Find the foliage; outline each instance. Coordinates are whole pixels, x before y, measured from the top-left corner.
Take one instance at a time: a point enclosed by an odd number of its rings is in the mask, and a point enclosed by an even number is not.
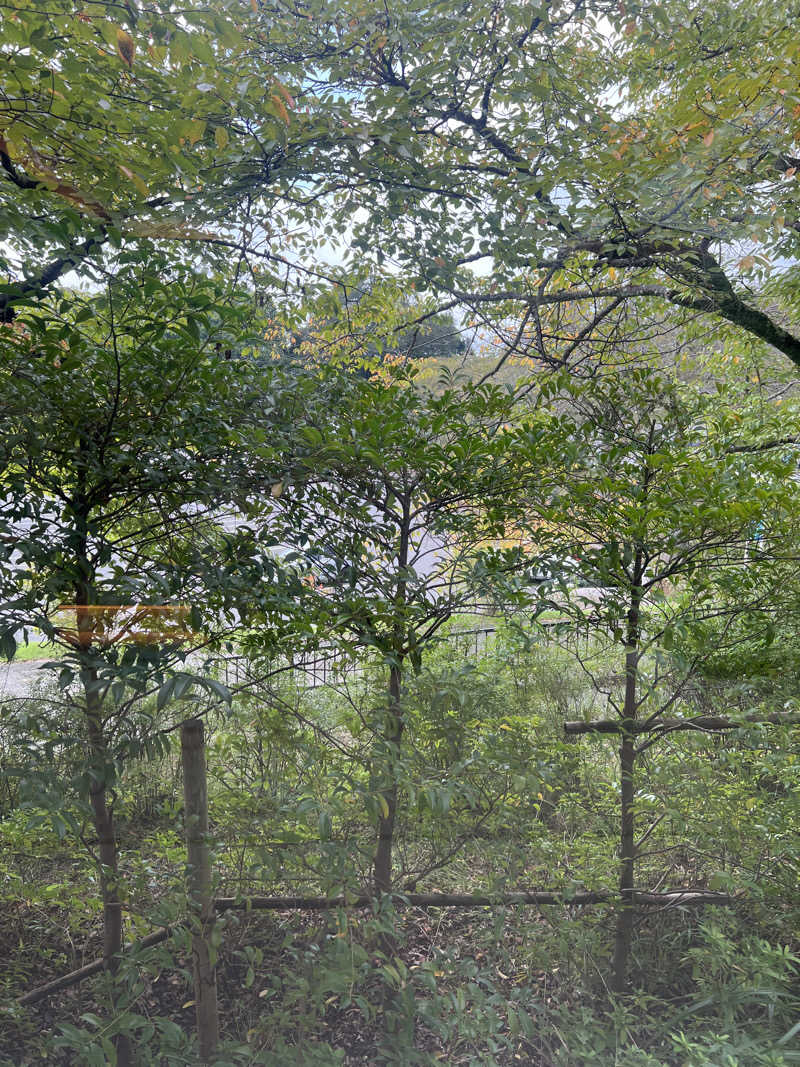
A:
[[[368,195],[355,187],[341,205],[343,219],[357,206],[356,243],[359,256],[392,257],[422,290],[437,291],[444,305],[461,300],[506,349],[564,363],[600,352],[611,356],[635,338],[652,338],[667,308],[684,318],[698,313],[773,345],[798,364],[798,340],[772,302],[777,291],[795,307],[795,273],[783,266],[797,253],[794,130],[798,105],[793,26],[768,3],[744,12],[735,1],[710,10],[692,0],[647,4],[521,4],[501,12],[487,0],[464,14],[457,4],[438,5],[434,16],[423,2],[387,5],[379,14],[353,5],[324,7],[319,20],[296,29],[310,51],[325,52],[328,78],[355,96],[365,128],[359,162]],[[762,287],[771,269],[775,285]]]
[[[795,312],[797,40],[787,13],[766,5],[663,3],[438,4],[216,0],[180,11],[165,3],[0,3],[0,254],[7,275],[0,288],[0,651],[45,634],[51,688],[0,702],[0,936],[3,958],[0,1057],[107,1063],[193,1061],[181,793],[174,730],[189,709],[205,715],[215,893],[236,897],[269,893],[373,896],[366,908],[224,913],[212,935],[226,1032],[218,1063],[476,1064],[783,1065],[798,1062],[796,617],[797,407],[787,369],[775,371],[776,350],[800,365]],[[184,630],[173,641],[114,636],[86,621],[119,603],[181,608]],[[442,889],[460,893],[551,888],[563,905],[414,910],[407,894]],[[100,953],[108,973],[31,1011],[14,1000],[22,991]],[[635,889],[670,886],[734,892],[726,907],[628,908]],[[612,740],[564,738],[561,722],[609,717]],[[123,917],[130,938],[174,923],[169,942],[123,952]],[[704,715],[727,719],[723,734],[681,729]],[[613,979],[608,983],[609,907],[616,913]],[[485,377],[432,372],[447,359]],[[76,616],[71,632],[52,612],[66,601]],[[579,909],[575,892],[603,893],[603,902]],[[465,340],[497,358],[469,363]]]
[[[646,368],[627,369],[622,376],[609,373],[584,384],[566,380],[561,410],[550,428],[554,464],[559,464],[549,499],[531,500],[526,528],[527,548],[553,580],[543,588],[543,602],[581,625],[604,630],[623,648],[628,642],[626,626],[633,595],[642,618],[641,650],[672,649],[678,637],[716,617],[717,649],[723,648],[731,615],[746,608],[748,624],[775,611],[772,595],[782,582],[791,587],[793,575],[788,557],[796,495],[790,476],[795,464],[793,448],[751,446],[753,435],[768,437],[793,426],[793,408],[774,417],[757,399],[748,405],[737,394],[729,401],[721,384],[713,391],[684,386]],[[540,418],[515,430],[519,450],[530,449],[535,464],[543,453]]]
[[[336,102],[330,101],[318,122],[314,92],[303,88],[304,67],[295,62],[290,26],[278,19],[266,33],[249,4],[221,2],[180,12],[160,3],[119,5],[98,0],[78,11],[65,0],[43,6],[34,1],[3,5],[3,92],[0,116],[4,258],[9,276],[0,296],[4,322],[13,320],[15,308],[40,299],[72,269],[89,280],[121,246],[135,254],[156,245],[164,251],[175,244],[221,265],[238,250],[240,270],[249,271],[248,254],[262,264],[261,283],[271,285],[292,261],[272,244],[286,231],[308,221],[314,204],[298,190],[298,182],[328,174],[331,150],[343,141]]]

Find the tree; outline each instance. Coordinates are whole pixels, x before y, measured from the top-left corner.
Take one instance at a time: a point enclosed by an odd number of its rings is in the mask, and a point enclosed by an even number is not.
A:
[[[377,12],[339,4],[304,32],[332,80],[356,96],[364,125],[359,163],[367,196],[356,185],[341,204],[342,213],[367,207],[355,227],[358,256],[391,257],[421,290],[436,290],[444,307],[463,304],[501,336],[509,348],[563,363],[580,348],[623,328],[630,307],[633,332],[671,308],[682,322],[697,317],[769,343],[800,365],[800,339],[785,318],[797,308],[794,274],[788,267],[798,251],[797,155],[793,147],[800,103],[794,69],[797,50],[795,28],[784,11],[762,2],[746,11],[734,2],[709,7],[692,0],[657,4],[560,1],[502,7],[490,0],[464,10],[458,5],[392,4]],[[470,269],[483,263],[482,277]]]
[[[241,309],[222,300],[223,287],[188,270],[173,271],[153,254],[147,263],[124,261],[101,293],[44,303],[2,327],[5,341],[0,366],[4,399],[0,453],[0,527],[3,533],[0,584],[7,598],[0,611],[0,641],[10,659],[20,636],[36,626],[55,642],[52,663],[84,752],[76,784],[92,820],[103,905],[104,957],[108,971],[116,971],[123,942],[123,905],[113,808],[113,785],[128,754],[159,743],[151,709],[143,698],[157,695],[158,710],[170,699],[188,695],[197,683],[218,698],[226,692],[211,680],[197,679],[184,664],[190,649],[206,642],[201,626],[214,630],[226,625],[220,611],[234,596],[240,560],[226,557],[225,538],[209,508],[224,503],[226,459],[232,446],[231,418],[248,396],[248,363],[226,359],[221,352],[241,318]],[[117,605],[155,605],[137,613],[148,621],[137,645],[134,618],[119,615]],[[180,624],[164,629],[154,620],[170,614],[161,605],[177,605]],[[123,1035],[117,1050],[122,1063],[130,1052]],[[57,786],[43,770],[44,792]]]
[[[560,458],[562,485],[548,500],[529,501],[528,535],[543,566],[560,576],[561,592],[551,602],[569,621],[568,628],[589,631],[620,660],[622,692],[601,681],[588,653],[580,662],[618,719],[611,727],[620,735],[620,907],[617,918],[612,985],[616,992],[625,991],[633,928],[636,854],[637,760],[660,735],[681,727],[665,718],[677,706],[690,676],[731,637],[732,624],[749,613],[762,623],[773,611],[775,586],[768,579],[775,559],[786,555],[798,501],[793,479],[797,466],[795,450],[770,446],[778,420],[756,402],[746,415],[731,405],[722,388],[710,393],[684,388],[648,370],[627,370],[624,377],[609,374],[586,385],[567,385],[565,399],[572,411],[555,418],[553,455]],[[715,648],[697,646],[690,660],[671,655],[681,636],[712,619],[719,623]],[[540,454],[541,444],[523,424],[517,431],[517,447]],[[741,594],[749,586],[754,595],[731,599],[729,585],[744,571],[748,577],[737,584]],[[573,587],[586,584],[598,587],[584,594]]]
[[[180,12],[162,4],[93,2],[78,10],[66,0],[46,4],[28,0],[1,4],[3,72],[0,87],[0,205],[2,209],[3,266],[9,277],[0,288],[0,321],[13,321],[15,308],[40,299],[71,272],[92,280],[107,253],[119,247],[177,247],[176,258],[238,259],[239,272],[262,265],[261,282],[286,281],[293,268],[286,231],[310,225],[316,200],[326,194],[318,179],[331,172],[333,155],[344,140],[340,118],[347,106],[329,102],[319,122],[313,92],[300,92],[304,69],[294,65],[281,18],[264,28],[249,4],[220,2]]]
[[[277,489],[264,518],[273,533],[283,524],[282,541],[296,551],[296,566],[309,580],[303,610],[315,623],[313,629],[356,653],[373,652],[385,672],[385,696],[369,723],[370,806],[377,825],[372,880],[378,895],[393,891],[393,846],[401,793],[407,718],[403,700],[407,670],[416,670],[447,619],[473,606],[480,583],[488,586],[490,577],[478,558],[479,551],[500,528],[506,501],[515,488],[496,430],[506,420],[514,396],[496,388],[452,385],[438,396],[428,394],[404,376],[370,381],[341,372],[317,380],[317,396],[299,426],[294,471]],[[251,485],[256,522],[270,487],[257,478]]]
[[[352,231],[360,268],[389,259],[420,292],[438,292],[442,311],[465,306],[512,350],[562,362],[589,345],[640,330],[642,320],[672,310],[681,322],[700,318],[766,342],[799,362],[800,343],[785,319],[797,306],[791,263],[799,241],[794,142],[798,96],[793,70],[797,41],[785,14],[763,2],[745,14],[734,0],[710,12],[695,0],[672,0],[666,5],[559,2],[500,10],[493,0],[471,6],[467,19],[459,5],[403,4],[363,10],[354,0],[317,11],[222,3],[182,16],[150,6],[95,4],[78,14],[60,0],[44,9],[34,2],[9,7],[4,25],[7,74],[0,149],[10,280],[1,296],[7,319],[15,303],[35,298],[76,265],[89,274],[108,245],[149,239],[219,256],[238,256],[241,271],[263,265],[262,283],[290,287],[301,274],[311,283],[336,276],[345,297],[352,279],[317,256],[320,242]]]

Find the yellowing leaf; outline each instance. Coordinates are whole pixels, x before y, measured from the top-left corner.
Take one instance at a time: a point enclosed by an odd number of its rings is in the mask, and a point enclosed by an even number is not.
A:
[[[226,128],[222,126],[215,126],[214,133],[215,141],[218,148],[222,150],[226,147],[229,141],[229,136]]]
[[[196,144],[204,135],[206,127],[206,123],[201,120],[191,120],[186,126],[186,133],[185,135],[192,146]]]
[[[293,109],[296,107],[296,103],[293,97],[282,83],[276,81],[275,86],[277,90],[283,97],[289,107]]]
[[[703,142],[706,147],[710,147],[713,142],[714,136],[714,131],[712,128],[703,138]]]
[[[275,106],[276,111],[283,121],[288,126],[290,122],[290,118],[287,110],[282,100],[276,94],[272,94],[271,99]]]
[[[123,164],[119,164],[119,169],[136,187],[142,194],[146,196],[149,194],[149,190],[146,184],[138,175]]]
[[[117,49],[120,57],[130,69],[132,67],[135,53],[135,45],[133,39],[127,32],[118,27],[116,35]]]

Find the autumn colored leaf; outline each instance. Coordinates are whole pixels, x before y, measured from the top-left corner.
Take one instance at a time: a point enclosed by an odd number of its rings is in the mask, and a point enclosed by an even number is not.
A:
[[[287,126],[290,124],[290,117],[285,105],[279,96],[273,93],[270,98],[274,104],[277,112],[279,116]]]
[[[116,35],[117,45],[117,49],[121,59],[125,62],[128,67],[132,69],[135,52],[135,45],[132,37],[123,29],[119,28]]]
[[[296,107],[296,103],[293,97],[282,83],[276,80],[275,88],[281,95],[287,103],[288,107],[293,109]]]
[[[125,165],[119,163],[119,169],[136,187],[144,196],[148,195],[149,191],[147,186],[139,175],[138,175]]]

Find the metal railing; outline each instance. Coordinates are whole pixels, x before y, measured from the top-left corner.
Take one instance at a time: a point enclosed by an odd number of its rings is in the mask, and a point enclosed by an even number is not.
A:
[[[363,675],[372,667],[378,666],[375,656],[370,657],[368,650],[361,650],[357,657],[334,645],[325,645],[304,655],[255,661],[246,656],[227,657],[218,661],[218,678],[229,688],[234,690],[258,683],[259,679],[267,680],[271,677],[282,677],[292,683],[301,684],[303,688],[310,689],[339,684]],[[437,644],[447,643],[462,652],[465,659],[477,659],[485,655],[496,632],[496,627],[483,627],[444,634],[437,638]]]

